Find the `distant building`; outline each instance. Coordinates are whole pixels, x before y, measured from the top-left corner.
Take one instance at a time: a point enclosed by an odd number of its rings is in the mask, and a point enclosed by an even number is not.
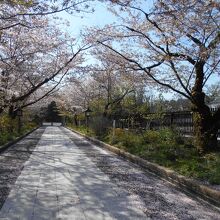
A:
[[[212,111],[216,111],[219,107],[220,109],[220,97],[218,97],[213,101],[208,104],[208,105]]]

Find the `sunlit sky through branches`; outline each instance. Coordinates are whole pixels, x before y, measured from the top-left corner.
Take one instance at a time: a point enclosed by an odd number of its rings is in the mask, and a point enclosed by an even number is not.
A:
[[[95,1],[96,2],[93,2],[91,6],[91,11],[93,7],[94,8],[94,12],[88,13],[82,13],[84,12],[76,13],[72,14],[74,15],[69,14],[66,12],[62,12],[56,15],[57,16],[63,19],[63,21],[67,21],[69,24],[68,26],[64,25],[61,25],[60,28],[64,29],[65,32],[67,32],[73,37],[77,39],[80,39],[80,33],[87,27],[92,28],[90,27],[97,26],[100,28],[104,27],[105,25],[120,22],[118,18],[110,12],[107,8],[108,4]],[[143,4],[146,11],[147,10],[152,6],[153,0],[143,0]],[[211,84],[215,83],[219,80],[219,76],[213,75],[211,79],[209,80],[209,84]],[[167,92],[163,94],[164,97],[170,99],[176,97],[176,96],[168,92],[167,94]],[[92,63],[96,60],[90,57],[85,65]],[[156,96],[160,93],[156,91],[154,92]]]

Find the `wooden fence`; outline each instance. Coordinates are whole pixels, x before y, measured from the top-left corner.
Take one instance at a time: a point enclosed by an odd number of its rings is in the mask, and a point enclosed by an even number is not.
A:
[[[126,119],[122,119],[117,122],[117,127],[128,128],[135,128],[150,129],[154,129],[156,130],[167,127],[172,127],[176,129],[185,135],[192,135],[193,133],[193,115],[191,111],[181,111],[177,112],[167,112],[159,114],[152,113],[148,114],[145,118],[138,122],[132,123],[130,120]],[[220,130],[219,128],[218,136],[220,139]]]
[[[186,111],[182,112],[172,112],[164,113],[161,117],[160,119],[149,119],[149,128],[152,129],[159,129],[163,127],[171,127],[175,128],[179,131],[184,134],[189,134],[189,135],[193,133],[193,117],[191,112],[189,111]]]

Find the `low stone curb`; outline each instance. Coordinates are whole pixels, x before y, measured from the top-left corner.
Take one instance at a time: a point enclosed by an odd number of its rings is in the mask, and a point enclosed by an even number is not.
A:
[[[88,140],[91,141],[96,144],[122,157],[127,159],[132,162],[139,165],[140,166],[165,179],[174,184],[182,190],[186,192],[188,192],[192,193],[197,196],[220,208],[220,191],[211,188],[205,185],[203,185],[194,180],[188,178],[184,176],[180,175],[175,172],[174,171],[151,162],[149,162],[137,156],[131,154],[111,145],[105,143],[96,139],[83,134],[67,127],[70,130],[84,137]]]
[[[25,137],[33,132],[39,128],[40,127],[37,127],[35,128],[21,136],[16,138],[16,139],[13,140],[5,144],[0,146],[0,153],[1,153],[11,146],[12,145],[16,143]]]

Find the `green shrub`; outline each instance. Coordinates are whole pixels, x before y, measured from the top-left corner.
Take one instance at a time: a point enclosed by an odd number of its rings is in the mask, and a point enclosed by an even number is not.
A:
[[[141,145],[142,141],[141,138],[142,137],[131,132],[127,131],[128,132],[125,132],[123,136],[120,137],[120,142],[125,146],[128,148],[136,147],[140,145]]]
[[[17,118],[13,119],[9,117],[9,116],[5,114],[0,116],[0,145],[2,145],[10,141],[15,139],[17,137],[29,131],[35,127],[36,127],[36,124],[33,122],[23,121],[23,125],[21,129],[21,134],[18,134],[18,123]]]
[[[72,129],[77,131],[83,134],[86,134],[90,136],[95,136],[95,135],[92,129],[90,128],[88,128],[85,126],[84,125],[76,126],[70,123],[66,123],[68,124],[65,126],[72,128]]]
[[[143,144],[143,138],[141,135],[137,135],[137,134],[131,131],[125,130],[120,128],[116,128],[114,133],[115,133],[114,137],[112,136],[113,134],[112,128],[109,132],[108,137],[108,139],[110,144],[114,144],[121,148],[122,148],[132,153],[138,153],[140,150]]]
[[[98,137],[102,138],[107,135],[108,135],[109,129],[110,125],[111,127],[111,123],[106,117],[100,116],[94,116],[92,119],[91,123],[90,121],[90,127],[93,132],[97,138]]]
[[[144,132],[143,136],[145,143],[158,143],[160,140],[160,133],[157,131],[153,130],[149,130],[145,132]]]
[[[108,129],[108,134],[101,139],[103,140],[133,154],[137,155],[152,162],[154,162],[160,165],[171,168],[180,174],[197,179],[202,180],[208,181],[213,184],[220,184],[220,153],[207,154],[204,156],[199,155],[197,151],[193,146],[191,138],[183,138],[176,130],[170,129],[165,128],[157,131],[155,130],[150,130],[143,132],[138,133],[134,131],[116,128],[114,132],[115,133],[114,138],[112,129]],[[88,134],[91,135],[92,131]],[[77,129],[83,129],[78,127]],[[84,132],[86,129],[84,126]]]
[[[210,174],[209,181],[211,184],[220,184],[220,160],[216,165],[216,166]]]

